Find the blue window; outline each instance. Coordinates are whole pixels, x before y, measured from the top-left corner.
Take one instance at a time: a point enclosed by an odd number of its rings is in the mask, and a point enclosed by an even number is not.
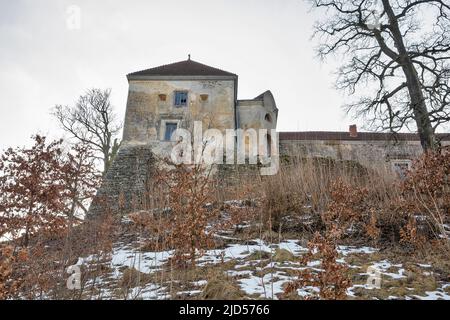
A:
[[[176,91],[175,94],[175,103],[174,101],[175,106],[186,106],[187,104],[188,97],[188,93],[184,91]]]
[[[166,141],[170,141],[173,133],[177,128],[177,124],[175,123],[166,123],[165,126],[165,131],[164,140]]]

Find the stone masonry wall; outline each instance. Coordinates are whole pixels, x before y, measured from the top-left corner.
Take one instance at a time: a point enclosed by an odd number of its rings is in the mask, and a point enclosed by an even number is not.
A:
[[[356,141],[310,140],[282,140],[280,143],[280,155],[294,155],[300,157],[314,157],[331,158],[337,160],[345,160],[356,161],[367,167],[372,167],[382,165],[389,165],[390,161],[394,160],[403,159],[413,160],[423,152],[419,141],[400,141],[396,143],[385,141]]]
[[[146,144],[151,142],[164,140],[165,122],[176,123],[181,127],[189,127],[193,121],[202,121],[205,128],[211,127],[222,130],[235,128],[234,115],[234,80],[195,80],[188,81],[164,80],[154,81],[130,81],[124,128],[123,141],[130,143],[141,143]],[[188,91],[188,98],[187,105],[182,107],[174,106],[174,95],[176,91]]]
[[[103,180],[102,185],[97,194],[89,210],[89,215],[96,215],[108,211],[123,214],[142,209],[146,206],[144,202],[146,198],[145,193],[147,181],[153,176],[156,161],[150,145],[136,145],[134,146],[127,146],[121,147],[109,170]]]
[[[167,156],[172,144],[168,143],[155,142],[150,144],[124,144],[120,149],[97,194],[91,206],[89,214],[94,215],[109,210],[113,213],[125,214],[134,211],[145,209],[147,196],[146,191],[146,185],[154,174],[157,166],[157,156],[162,154]],[[418,141],[401,141],[396,143],[385,141],[343,141],[321,140],[280,140],[280,147],[281,165],[283,165],[283,157],[295,157],[302,158],[311,157],[355,161],[366,167],[391,166],[392,161],[405,159],[413,160],[423,152]],[[260,182],[262,178],[259,173],[260,165],[228,165],[224,164],[217,166],[215,171],[218,190],[246,181]],[[448,140],[443,145],[449,145]]]

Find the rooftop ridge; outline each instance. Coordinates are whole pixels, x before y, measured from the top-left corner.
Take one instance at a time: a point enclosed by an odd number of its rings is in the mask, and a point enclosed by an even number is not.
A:
[[[345,131],[283,131],[279,133],[279,141],[283,140],[287,141],[291,140],[336,140],[359,141],[384,141],[396,140],[403,141],[420,141],[419,135],[416,133],[400,133],[378,132],[358,132],[356,137],[352,137],[349,132]],[[445,141],[450,141],[450,133],[437,133],[436,135],[438,139]]]
[[[128,74],[127,77],[138,76],[230,76],[237,77],[237,75],[233,73],[198,62],[189,58],[187,60],[166,64],[159,66],[134,72]]]

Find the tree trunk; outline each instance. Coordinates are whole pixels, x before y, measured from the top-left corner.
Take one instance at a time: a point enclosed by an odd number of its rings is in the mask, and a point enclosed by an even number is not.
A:
[[[407,52],[399,26],[397,18],[388,0],[382,0],[384,8],[389,19],[391,31],[399,54],[399,62],[406,77],[408,90],[412,109],[422,147],[424,151],[433,150],[437,146],[434,134],[434,130],[431,124],[420,81],[416,69]]]
[[[102,175],[105,176],[109,168],[110,164],[109,149],[103,151],[103,155],[104,159],[103,158],[104,166]]]
[[[27,221],[25,229],[25,233],[22,244],[23,247],[27,248],[29,243],[29,224]]]
[[[429,117],[428,112],[422,90],[421,91],[420,83],[417,79],[417,74],[415,68],[410,68],[409,63],[402,67],[407,78],[409,94],[411,99],[411,103],[422,147],[424,151],[432,150],[436,148],[436,143],[434,133]]]

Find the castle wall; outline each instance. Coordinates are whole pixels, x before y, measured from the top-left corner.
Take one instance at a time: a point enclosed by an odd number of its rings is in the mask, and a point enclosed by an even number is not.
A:
[[[382,140],[378,141],[369,141],[361,140],[357,141],[337,140],[280,140],[280,156],[293,155],[300,157],[317,157],[330,158],[338,160],[347,160],[356,161],[366,167],[391,166],[398,162],[409,161],[413,160],[422,154],[423,150],[419,141],[399,141],[395,142]],[[449,145],[450,141],[444,141],[442,145]]]
[[[122,145],[112,165],[106,175],[89,212],[91,216],[104,212],[108,212],[124,214],[148,208],[146,201],[152,196],[146,193],[146,188],[151,180],[158,165],[157,155],[165,154],[169,157],[173,142],[151,142],[145,145]],[[423,152],[419,141],[399,141],[395,143],[387,141],[364,141],[328,140],[280,140],[280,158],[287,157],[310,158],[329,158],[337,160],[355,161],[368,168],[379,168],[383,166],[388,169],[394,169],[395,163],[408,164]],[[260,165],[229,165],[223,164],[217,166],[215,171],[218,185],[218,189],[245,181],[260,181],[261,177],[259,171]],[[450,145],[450,141],[443,141],[444,146]],[[280,161],[283,166],[284,161]]]
[[[111,166],[103,180],[100,188],[90,207],[88,216],[92,216],[108,212],[115,214],[123,214],[143,209],[147,206],[145,202],[148,197],[146,193],[147,185],[152,177],[157,164],[153,151],[153,145],[138,145],[136,146],[121,146]]]

